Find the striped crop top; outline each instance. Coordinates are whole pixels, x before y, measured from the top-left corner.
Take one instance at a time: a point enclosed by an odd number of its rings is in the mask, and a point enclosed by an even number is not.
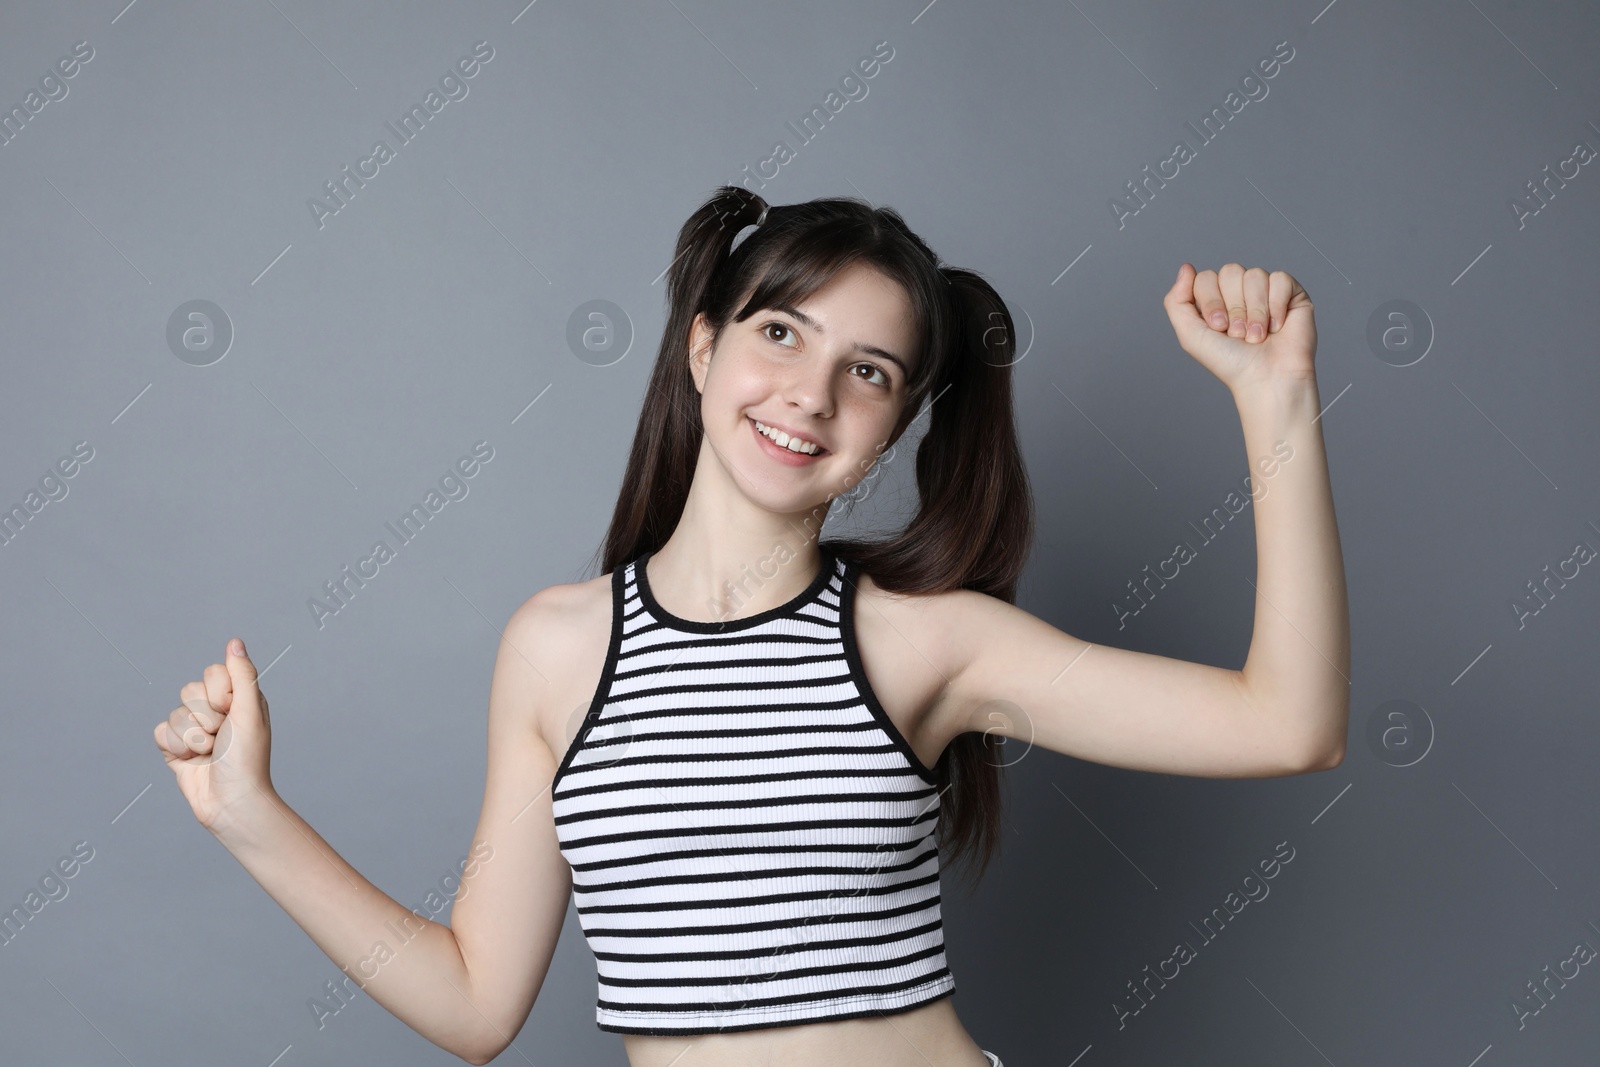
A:
[[[854,629],[855,566],[821,544],[822,568],[806,590],[783,606],[724,623],[686,620],[662,610],[649,589],[644,555],[612,574],[613,624],[602,677],[586,716],[553,777],[551,798],[559,848],[572,869],[575,909],[598,966],[597,1024],[601,1030],[627,1034],[688,1035],[732,1032],[903,1012],[952,994],[956,986],[944,953],[936,832],[940,797],[933,772],[924,766],[880,705],[864,674]]]

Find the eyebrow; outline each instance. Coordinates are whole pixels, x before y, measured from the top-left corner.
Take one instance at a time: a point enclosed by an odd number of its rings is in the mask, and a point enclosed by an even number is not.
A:
[[[906,364],[897,356],[877,346],[857,342],[854,346],[855,350],[882,358],[895,364],[908,379],[910,374]],[[810,329],[819,334],[826,332],[820,323],[808,315],[794,307],[786,304],[772,306],[772,310],[788,314]]]

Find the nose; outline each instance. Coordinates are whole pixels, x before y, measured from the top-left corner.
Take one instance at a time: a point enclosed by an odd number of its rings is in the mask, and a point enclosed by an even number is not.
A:
[[[797,365],[785,383],[782,390],[786,403],[805,414],[820,417],[832,416],[833,410],[833,376],[829,361],[822,359],[811,359]]]

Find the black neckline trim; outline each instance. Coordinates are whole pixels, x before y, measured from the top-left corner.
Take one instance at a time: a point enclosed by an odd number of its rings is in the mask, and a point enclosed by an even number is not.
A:
[[[837,558],[830,545],[818,544],[822,562],[817,574],[804,590],[783,604],[751,616],[722,621],[699,621],[682,618],[664,609],[654,597],[646,572],[646,563],[656,550],[647,551],[633,563],[633,579],[640,598],[646,608],[657,621],[672,628],[697,633],[722,633],[738,631],[789,614],[818,596],[838,572]]]

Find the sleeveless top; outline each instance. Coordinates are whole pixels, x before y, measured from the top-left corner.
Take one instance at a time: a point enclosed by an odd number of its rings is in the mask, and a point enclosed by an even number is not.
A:
[[[598,970],[597,1025],[605,1032],[664,1035],[722,1033],[904,1012],[955,992],[944,953],[936,832],[940,799],[934,773],[921,762],[875,697],[862,668],[853,619],[856,567],[822,544],[822,568],[807,590],[780,607],[728,622],[699,622],[671,615],[654,600],[645,570],[649,552],[612,574],[613,623],[603,674],[585,718],[552,779],[552,804],[558,844],[572,871],[575,907]]]

